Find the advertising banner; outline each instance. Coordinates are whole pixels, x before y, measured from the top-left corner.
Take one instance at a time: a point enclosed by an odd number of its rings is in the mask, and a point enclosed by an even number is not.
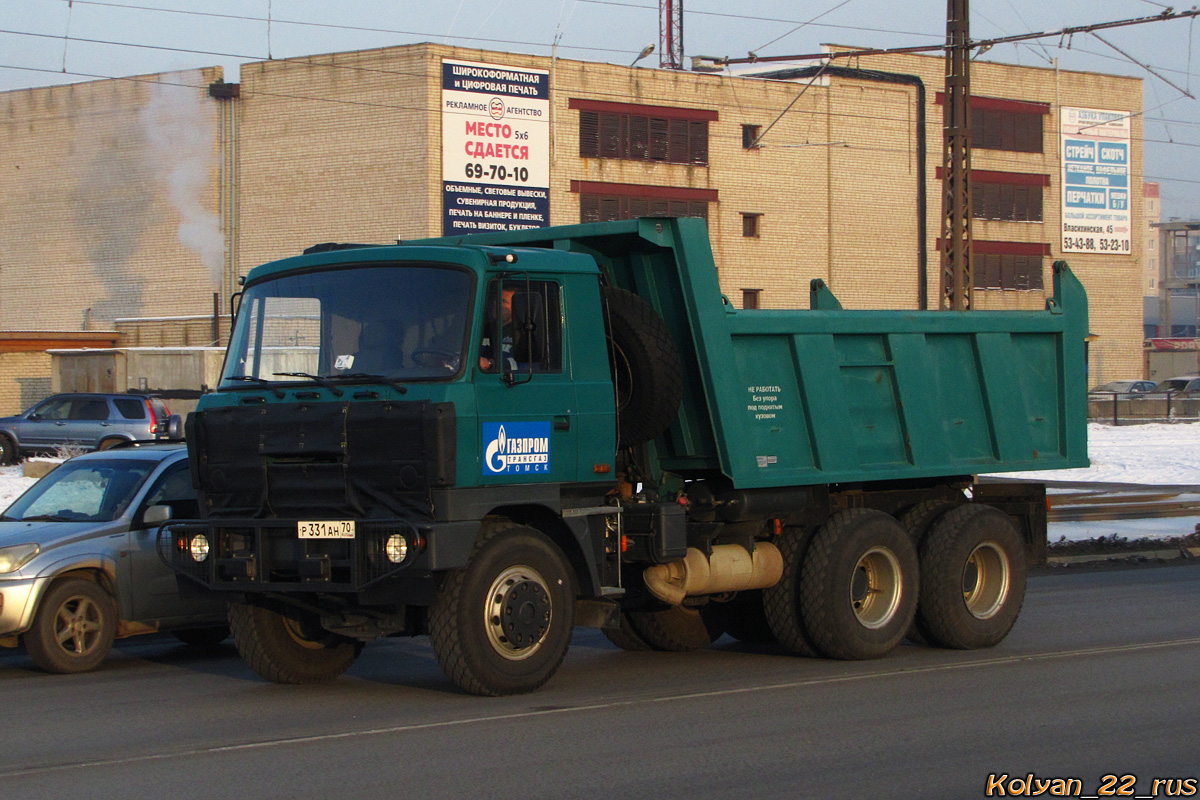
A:
[[[549,226],[549,80],[547,71],[471,62],[442,60],[443,236]]]
[[[1062,252],[1101,253],[1130,255],[1132,250],[1130,171],[1130,148],[1131,132],[1130,115],[1126,112],[1064,107],[1062,111],[1061,139],[1063,166],[1062,193]]]

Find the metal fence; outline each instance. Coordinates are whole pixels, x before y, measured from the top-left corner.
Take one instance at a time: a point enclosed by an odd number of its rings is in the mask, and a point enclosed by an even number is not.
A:
[[[1125,393],[1092,391],[1088,397],[1088,417],[1090,421],[1107,422],[1114,425],[1183,420],[1200,420],[1200,394],[1193,392],[1152,392],[1140,395]]]

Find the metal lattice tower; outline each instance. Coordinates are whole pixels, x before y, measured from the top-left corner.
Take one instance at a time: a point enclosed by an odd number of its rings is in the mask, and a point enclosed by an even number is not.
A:
[[[658,51],[660,55],[660,68],[673,69],[683,69],[683,0],[659,0],[660,10],[659,18],[660,26]]]
[[[967,310],[972,306],[973,279],[971,223],[972,217],[972,203],[970,179],[971,156],[970,149],[971,130],[969,66],[970,62],[968,0],[947,0],[947,29],[944,122],[945,139],[943,170],[943,216],[941,250],[941,269],[942,273],[940,309]]]

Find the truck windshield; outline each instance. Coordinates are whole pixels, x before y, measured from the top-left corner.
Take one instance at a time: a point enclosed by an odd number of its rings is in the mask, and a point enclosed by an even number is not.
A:
[[[253,285],[246,290],[231,339],[220,388],[225,389],[280,382],[345,380],[349,382],[375,379],[441,381],[453,379],[463,369],[474,276],[466,269],[417,262],[368,266],[356,265],[288,275]]]

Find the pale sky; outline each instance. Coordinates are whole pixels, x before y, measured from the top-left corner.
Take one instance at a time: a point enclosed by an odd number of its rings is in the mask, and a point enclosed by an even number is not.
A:
[[[0,90],[217,65],[225,68],[227,81],[237,81],[239,65],[245,62],[431,41],[494,50],[548,55],[556,39],[560,57],[629,64],[646,45],[658,42],[658,3],[651,0],[447,0],[440,3],[369,0],[0,0]],[[1107,43],[1087,33],[995,47],[980,59],[1049,67],[1055,58],[1061,68],[1144,77],[1145,178],[1162,183],[1164,218],[1200,219],[1200,103],[1184,93],[1200,94],[1200,79],[1193,90],[1191,79],[1200,69],[1195,24],[1187,19],[1098,32]],[[946,3],[941,0],[825,0],[811,3],[685,0],[684,57],[806,54],[818,52],[822,43],[885,47],[938,44],[945,38]],[[970,5],[972,39],[981,39],[1158,15],[1167,5],[1149,0],[974,0]],[[657,68],[657,53],[640,64]]]

